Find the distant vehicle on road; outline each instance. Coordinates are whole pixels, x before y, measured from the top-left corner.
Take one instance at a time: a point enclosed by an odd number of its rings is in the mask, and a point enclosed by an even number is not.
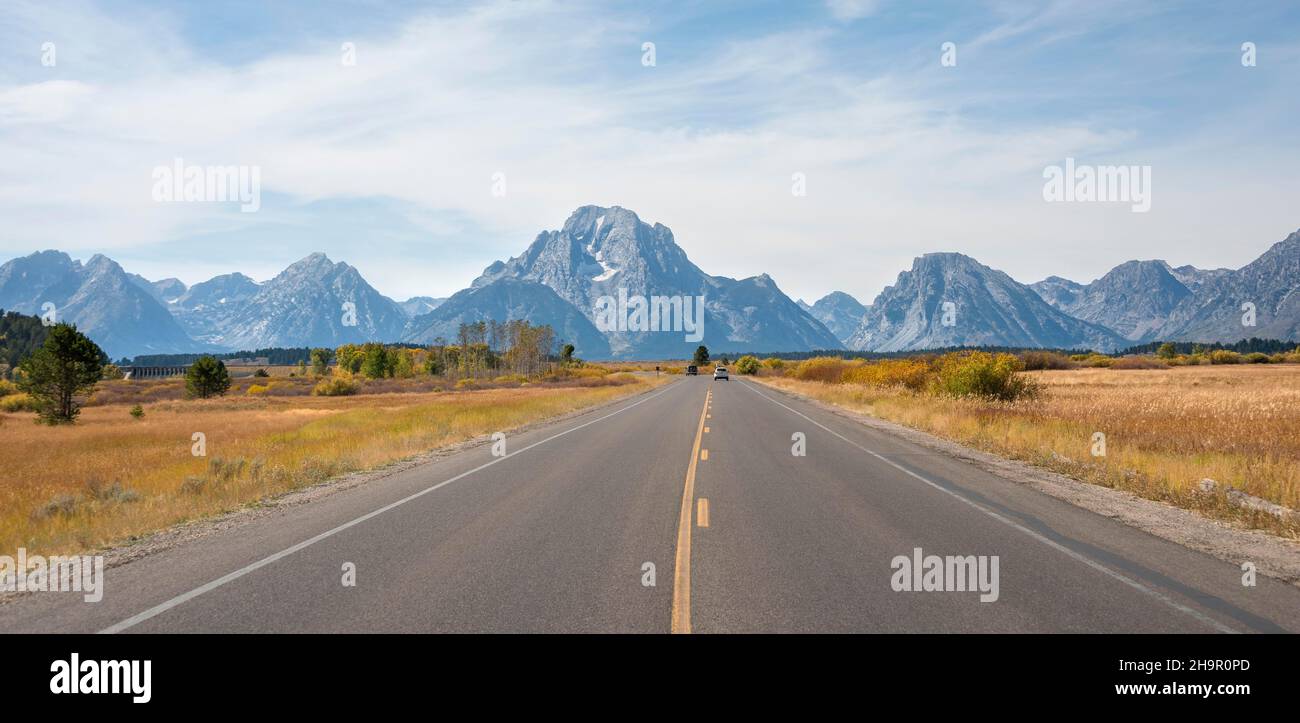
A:
[[[720,366],[715,369],[714,376],[714,380],[722,379],[723,380],[729,380],[728,371],[726,368]]]
[[[686,375],[698,375],[698,367],[695,365],[689,365],[686,369]]]

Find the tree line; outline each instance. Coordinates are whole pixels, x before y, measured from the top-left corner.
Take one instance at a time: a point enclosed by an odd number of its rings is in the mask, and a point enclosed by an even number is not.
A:
[[[49,328],[44,325],[39,317],[21,314],[13,311],[6,312],[0,311],[0,378],[9,378],[22,360],[30,355],[43,344],[49,332]]]
[[[1242,354],[1255,353],[1273,354],[1290,352],[1300,347],[1300,342],[1252,337],[1228,344],[1219,342],[1211,343],[1183,342],[1153,342],[1132,346],[1122,351],[1120,355],[1154,354],[1187,355],[1222,350],[1234,351]]]
[[[511,374],[535,377],[548,371],[556,364],[573,363],[573,345],[567,344],[555,355],[556,336],[550,325],[535,325],[523,320],[500,322],[493,320],[460,324],[454,344],[439,336],[428,347],[413,347],[409,345],[388,345],[375,342],[343,345],[334,350],[319,348],[311,350],[310,361],[313,373],[323,376],[332,360],[338,370],[370,378],[407,378],[419,373],[454,378],[480,378]]]

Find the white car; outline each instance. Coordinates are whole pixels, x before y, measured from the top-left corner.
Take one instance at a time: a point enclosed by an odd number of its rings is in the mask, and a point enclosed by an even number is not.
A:
[[[715,368],[714,375],[714,380],[722,379],[723,380],[729,380],[728,371],[726,368],[720,366]]]

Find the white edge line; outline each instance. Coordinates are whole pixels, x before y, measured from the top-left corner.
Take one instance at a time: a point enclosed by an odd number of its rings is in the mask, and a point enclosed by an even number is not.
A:
[[[914,478],[965,503],[970,506],[1050,547],[1174,608],[1224,633],[1236,633],[1240,632],[1196,610],[1180,603],[1159,592],[1051,539],[975,502],[961,494],[940,485],[847,438],[804,414],[757,390],[752,383],[743,384],[759,396],[803,418],[847,443]]]
[[[98,634],[113,634],[121,632],[250,573],[377,516],[505,460],[563,436],[614,416],[663,394],[671,388],[672,384],[661,390],[610,413],[541,440],[400,499],[234,571],[183,594],[174,597],[102,630]]]

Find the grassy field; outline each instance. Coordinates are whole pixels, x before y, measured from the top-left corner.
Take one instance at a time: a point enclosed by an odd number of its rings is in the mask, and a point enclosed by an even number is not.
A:
[[[761,381],[995,453],[1037,464],[1088,482],[1124,490],[1293,538],[1300,538],[1298,526],[1263,513],[1246,511],[1229,504],[1223,494],[1199,494],[1197,483],[1205,477],[1289,508],[1300,509],[1300,365],[1204,366],[1122,370],[1100,368],[1023,372],[1041,385],[1037,398],[1007,402],[945,397],[851,383],[832,384],[774,376],[761,377]],[[1094,432],[1105,433],[1105,456],[1092,455]]]
[[[31,412],[0,415],[0,551],[26,547],[37,555],[101,548],[189,519],[220,513],[344,473],[378,467],[423,452],[633,394],[669,381],[670,377],[620,374],[566,384],[542,384],[470,391],[423,391],[416,380],[380,380],[351,397],[310,397],[294,387],[292,395],[247,394],[248,383],[241,380],[224,399],[180,400],[181,381],[115,382],[102,385],[75,425],[51,427],[34,424]],[[206,457],[192,455],[195,432],[206,437]],[[128,411],[135,403],[143,403],[144,417],[134,419]]]

